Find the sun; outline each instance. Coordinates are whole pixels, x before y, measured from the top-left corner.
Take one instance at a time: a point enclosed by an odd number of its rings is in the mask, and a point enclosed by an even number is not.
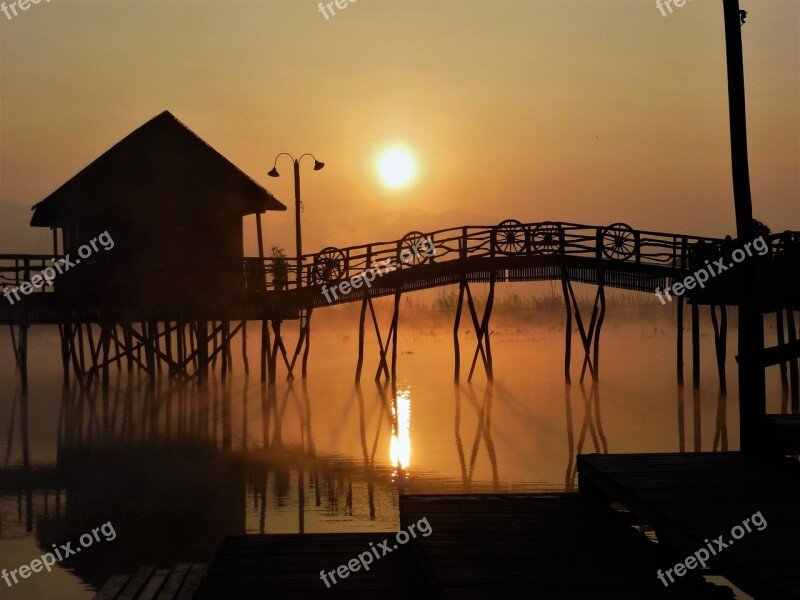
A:
[[[403,186],[413,178],[415,171],[414,163],[409,153],[405,150],[401,148],[395,148],[386,152],[380,157],[378,165],[380,176],[386,185],[393,188]]]

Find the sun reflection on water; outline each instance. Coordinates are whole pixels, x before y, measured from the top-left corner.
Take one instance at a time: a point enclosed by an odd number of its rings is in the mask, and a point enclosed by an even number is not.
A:
[[[410,463],[411,450],[410,429],[411,407],[411,396],[410,389],[398,390],[392,404],[392,434],[390,444],[390,460],[392,466],[401,471],[406,471]]]

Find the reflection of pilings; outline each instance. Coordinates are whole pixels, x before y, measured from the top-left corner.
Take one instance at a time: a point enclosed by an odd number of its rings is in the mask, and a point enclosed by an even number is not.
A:
[[[694,388],[699,388],[700,382],[700,343],[699,320],[699,306],[694,303],[691,306],[692,351],[692,380]]]
[[[701,400],[699,386],[693,386],[692,390],[693,410],[693,449],[696,453],[702,451],[702,431],[701,408]]]
[[[568,459],[565,477],[565,491],[570,492],[575,491],[574,477],[575,447],[571,399],[571,385],[568,380],[565,386],[565,397],[566,419],[567,432],[568,454]]]
[[[677,390],[677,412],[678,424],[679,446],[679,452],[686,452],[685,439],[685,410],[684,387],[683,383],[679,383]]]
[[[727,393],[724,389],[720,388],[718,395],[715,436],[712,451],[728,451],[727,415]]]
[[[583,421],[576,447],[573,430],[573,416],[571,402],[571,384],[565,385],[565,399],[567,423],[568,458],[565,480],[565,491],[574,491],[577,477],[577,466],[574,460],[575,454],[582,454],[587,432],[590,433],[595,453],[608,453],[607,441],[603,430],[600,410],[599,383],[593,382],[588,392],[584,386],[579,386],[583,397],[584,414]]]
[[[455,384],[455,437],[461,470],[463,491],[467,492],[471,490],[476,465],[481,442],[485,445],[491,468],[493,487],[495,491],[499,491],[499,473],[496,452],[491,432],[491,419],[493,399],[493,381],[487,381],[484,391],[483,400],[479,403],[476,397],[475,391],[471,384],[465,389],[477,411],[477,425],[470,455],[469,465],[466,464],[464,449],[460,430],[461,420],[461,388],[459,384]]]

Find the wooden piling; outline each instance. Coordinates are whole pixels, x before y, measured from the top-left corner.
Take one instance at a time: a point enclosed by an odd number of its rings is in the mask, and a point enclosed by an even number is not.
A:
[[[692,348],[692,368],[693,388],[699,388],[700,384],[700,343],[699,320],[699,306],[694,303],[691,306]]]

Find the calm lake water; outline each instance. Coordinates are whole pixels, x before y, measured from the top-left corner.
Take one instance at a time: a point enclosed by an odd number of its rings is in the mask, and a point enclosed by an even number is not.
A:
[[[145,564],[168,568],[179,562],[209,562],[225,534],[397,530],[399,493],[516,492],[576,490],[575,458],[579,453],[737,450],[738,444],[735,311],[729,310],[728,397],[720,393],[708,309],[702,311],[702,373],[700,391],[692,391],[688,326],[684,390],[676,383],[674,311],[661,305],[609,307],[601,336],[600,384],[578,383],[582,356],[577,330],[573,338],[572,385],[564,382],[564,310],[496,312],[491,321],[495,382],[489,383],[479,363],[472,384],[465,380],[475,345],[474,332],[462,329],[462,381],[453,383],[452,314],[404,306],[400,317],[398,380],[394,386],[374,383],[379,347],[370,329],[362,385],[354,385],[358,317],[354,306],[314,312],[308,379],[287,382],[282,364],[274,388],[261,384],[258,372],[259,328],[252,322],[248,331],[249,376],[244,375],[240,337],[234,342],[234,372],[223,382],[218,371],[203,388],[161,378],[152,390],[142,372],[112,369],[108,393],[95,384],[87,395],[63,386],[57,331],[51,327],[34,327],[30,336],[30,383],[27,438],[32,475],[23,479],[21,404],[8,329],[0,337],[0,432],[3,469],[0,473],[0,568],[15,569],[48,551],[110,521],[115,539],[101,538],[47,572],[37,573],[10,588],[0,581],[0,598],[88,598],[111,574],[130,573]],[[780,412],[780,388],[775,373],[768,378],[771,412]],[[297,324],[283,324],[288,348],[294,348]],[[385,336],[389,323],[388,300],[378,306]],[[767,335],[774,340],[774,323],[767,321]]]

